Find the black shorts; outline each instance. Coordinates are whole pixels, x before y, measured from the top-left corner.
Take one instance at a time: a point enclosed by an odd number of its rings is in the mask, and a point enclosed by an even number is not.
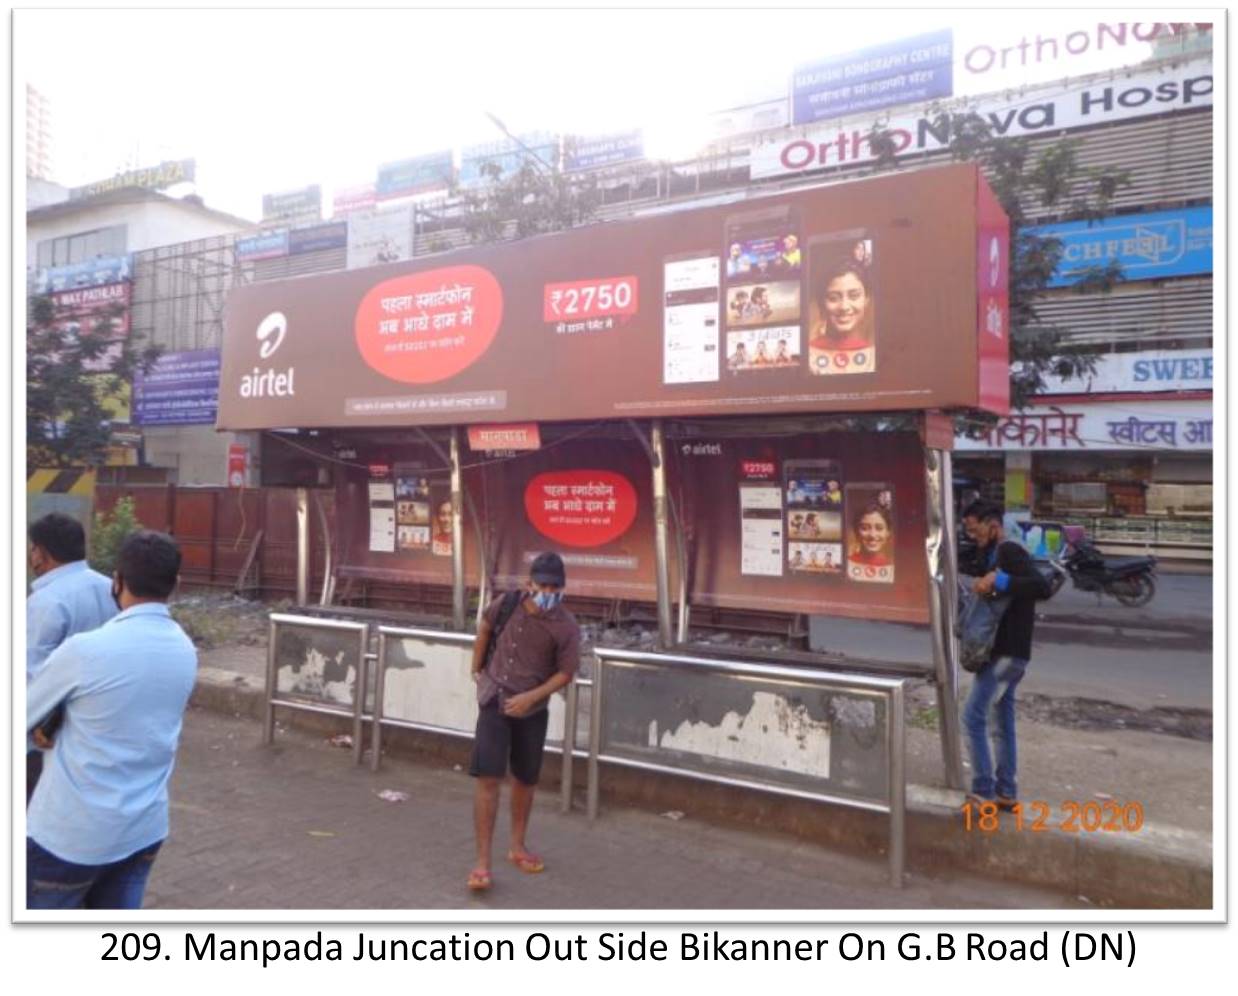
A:
[[[539,779],[550,709],[544,708],[533,715],[517,718],[501,714],[497,701],[480,708],[469,770],[471,776],[502,778],[507,774],[509,763],[513,777],[525,785],[536,785]]]

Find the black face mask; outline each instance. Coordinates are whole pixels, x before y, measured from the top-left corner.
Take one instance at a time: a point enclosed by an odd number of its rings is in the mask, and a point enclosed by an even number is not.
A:
[[[113,581],[111,592],[111,595],[118,609],[122,609],[121,600],[121,595],[123,590],[122,586]]]

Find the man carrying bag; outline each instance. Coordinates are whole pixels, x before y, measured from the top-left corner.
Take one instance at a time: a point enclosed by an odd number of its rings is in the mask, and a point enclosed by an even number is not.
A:
[[[963,620],[963,656],[978,666],[963,715],[972,767],[971,800],[978,802],[996,802],[999,807],[1009,809],[1017,803],[1017,755],[1015,725],[1015,692],[1030,663],[1036,601],[1051,597],[1051,583],[1037,571],[1029,554],[1020,544],[1005,539],[1003,524],[1004,510],[996,504],[978,498],[963,513],[964,528],[979,548],[979,558],[987,573],[972,582],[971,590],[977,597],[1006,599],[1004,612],[999,605],[973,606],[971,634],[977,644],[993,620],[985,621],[978,613],[985,610],[1000,613],[987,656],[979,646],[970,646],[967,619]],[[993,732],[996,768],[988,739],[989,715],[994,717]]]

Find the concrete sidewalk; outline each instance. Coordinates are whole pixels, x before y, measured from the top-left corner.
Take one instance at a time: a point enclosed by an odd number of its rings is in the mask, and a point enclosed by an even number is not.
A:
[[[530,877],[500,860],[491,892],[477,897],[463,887],[474,856],[471,823],[472,780],[460,770],[387,757],[379,774],[352,765],[349,751],[327,746],[322,736],[281,729],[273,748],[262,747],[258,723],[192,707],[187,716],[171,792],[172,830],[154,869],[147,895],[148,908],[182,908],[551,910],[556,909],[889,909],[952,908],[1075,909],[1089,906],[1074,895],[951,872],[936,878],[910,873],[902,890],[890,887],[886,859],[841,855],[791,837],[714,826],[688,816],[678,820],[611,804],[592,825],[580,811],[561,815],[553,785],[541,794],[532,822],[531,845],[547,859],[547,871]],[[495,836],[498,855],[506,853],[506,804]],[[376,794],[386,788],[409,793],[408,802],[386,803]]]

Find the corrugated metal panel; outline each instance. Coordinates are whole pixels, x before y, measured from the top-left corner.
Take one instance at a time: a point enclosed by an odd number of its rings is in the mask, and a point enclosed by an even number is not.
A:
[[[1064,329],[1071,345],[1126,345],[1129,349],[1137,342],[1139,348],[1203,348],[1212,346],[1213,318],[1213,282],[1211,277],[1167,281],[1160,284],[1141,283],[1118,288],[1107,294],[1077,294],[1068,290],[1052,293],[1036,303],[1037,316],[1046,325]]]
[[[1168,204],[1212,199],[1213,121],[1211,108],[1203,111],[1170,115],[1162,118],[1121,123],[1072,134],[1079,139],[1078,165],[1086,170],[1110,168],[1129,171],[1131,182],[1112,199],[1113,208],[1119,210],[1134,208],[1152,209]],[[1029,199],[1024,201],[1024,210],[1033,218],[1065,211],[1068,205],[1047,209]],[[1057,141],[1057,137],[1033,138],[1029,144],[1034,156]]]
[[[253,265],[254,282],[281,279],[345,269],[347,264],[347,250],[345,246],[333,249],[329,249],[255,261]]]

